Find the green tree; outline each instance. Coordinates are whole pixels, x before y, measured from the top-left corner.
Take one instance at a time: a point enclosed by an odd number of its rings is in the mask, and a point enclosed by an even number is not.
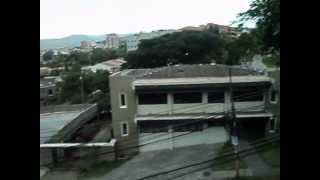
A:
[[[139,45],[137,51],[129,52],[125,58],[128,63],[124,66],[127,68],[151,68],[165,66],[169,64],[191,64],[210,63],[214,59],[219,59],[223,57],[223,53],[225,45],[225,41],[213,30],[208,31],[200,32],[195,31],[175,32],[177,33],[168,34],[154,39],[142,40]]]
[[[99,90],[106,96],[108,96],[109,90],[109,72],[107,71],[97,71],[96,73],[90,72],[82,73],[79,68],[80,67],[78,64],[74,64],[70,70],[71,71],[65,72],[62,76],[63,82],[59,83],[58,86],[60,90],[60,98],[61,102],[81,103],[81,88],[83,88],[85,100],[86,101],[97,103],[102,102],[98,99],[90,99],[93,92]],[[80,78],[81,75],[82,79],[83,87],[82,86]],[[108,104],[110,102],[104,102],[104,103]]]
[[[254,35],[247,33],[242,33],[239,38],[228,43],[227,44],[226,48],[228,53],[227,62],[225,63],[230,64],[238,64],[242,61],[246,61],[251,60],[254,55],[258,52],[258,41]]]
[[[261,41],[261,51],[264,53],[272,53],[280,51],[280,0],[253,0],[250,5],[250,9],[245,12],[239,14],[240,27],[249,20],[253,20],[256,21],[256,35]]]
[[[107,49],[98,48],[94,49],[91,53],[91,62],[94,64],[102,62],[107,60],[114,59],[119,57],[116,50],[111,49]]]

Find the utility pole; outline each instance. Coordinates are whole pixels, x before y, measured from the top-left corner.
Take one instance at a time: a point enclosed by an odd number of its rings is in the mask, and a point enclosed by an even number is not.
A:
[[[83,105],[84,101],[84,93],[83,80],[82,76],[81,75],[79,79],[80,79],[81,86],[80,84],[81,96],[81,102]]]
[[[229,112],[229,117],[231,121],[231,135],[232,143],[234,147],[236,156],[235,166],[236,170],[236,179],[238,180],[239,178],[239,170],[240,166],[238,150],[238,124],[236,118],[234,102],[233,97],[232,79],[232,66],[229,66],[229,84],[230,96],[231,108],[231,112]]]

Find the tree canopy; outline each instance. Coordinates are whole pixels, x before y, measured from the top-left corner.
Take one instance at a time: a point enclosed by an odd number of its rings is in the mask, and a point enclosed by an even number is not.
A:
[[[202,32],[192,31],[185,31],[165,35],[160,37],[146,40],[141,40],[136,51],[129,52],[125,58],[127,62],[126,67],[129,68],[151,68],[156,67],[165,66],[169,64],[192,64],[209,63],[213,60],[221,60],[223,57],[223,53],[225,45],[225,42],[219,34],[214,31],[206,31]]]
[[[250,5],[250,9],[245,12],[239,14],[239,18],[240,26],[244,26],[242,25],[249,20],[253,20],[256,21],[256,29],[254,34],[261,40],[260,46],[262,52],[267,53],[273,52],[272,53],[280,51],[280,0],[253,0]]]

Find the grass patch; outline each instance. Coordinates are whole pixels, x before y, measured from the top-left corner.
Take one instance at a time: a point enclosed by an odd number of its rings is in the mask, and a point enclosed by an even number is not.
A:
[[[280,143],[275,143],[266,146],[261,150],[263,151],[258,151],[258,153],[263,160],[271,167],[273,168],[277,168],[280,167]]]
[[[80,175],[79,173],[79,178],[82,179],[94,177],[99,177],[104,175],[110,172],[114,169],[120,166],[128,160],[116,160],[118,161],[111,162],[105,161],[94,164],[89,170],[81,170]]]
[[[225,157],[214,161],[215,163],[212,168],[214,170],[235,170],[235,160],[232,160],[226,163],[222,163],[229,160],[231,158],[229,157]],[[230,142],[226,142],[220,150],[218,154],[218,156],[220,156],[224,154],[227,150],[227,152],[234,149],[232,144]],[[240,158],[240,169],[246,169],[248,168],[246,164],[242,158]]]

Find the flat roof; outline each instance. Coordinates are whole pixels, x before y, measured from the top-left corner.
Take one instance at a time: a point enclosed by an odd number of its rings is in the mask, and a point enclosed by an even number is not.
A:
[[[52,113],[40,114],[40,144],[44,143],[49,140],[74,119],[79,116],[82,111],[83,110],[78,110],[76,111],[56,112]]]

